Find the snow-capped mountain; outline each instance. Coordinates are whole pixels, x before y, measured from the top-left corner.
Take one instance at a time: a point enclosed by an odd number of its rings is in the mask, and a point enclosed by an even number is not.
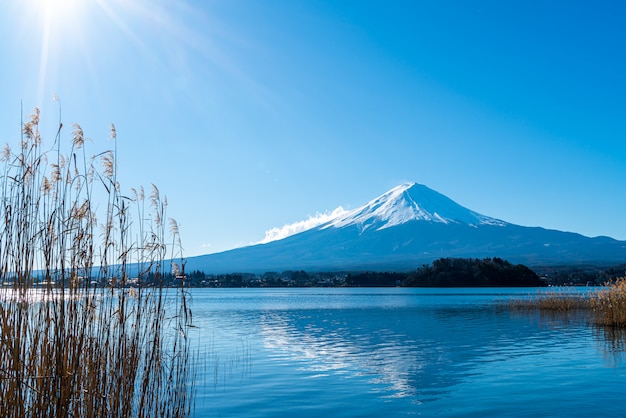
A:
[[[339,228],[351,225],[356,225],[365,230],[369,228],[380,230],[403,224],[412,221],[423,221],[447,224],[454,223],[476,226],[481,225],[494,225],[505,226],[505,222],[476,213],[460,205],[443,195],[423,185],[415,183],[408,183],[396,187],[361,207],[337,218],[325,224],[322,228]]]
[[[210,273],[255,272],[294,270],[327,271],[350,270],[410,270],[441,257],[500,257],[513,262],[531,265],[587,263],[592,262],[617,263],[626,261],[626,242],[606,237],[589,238],[578,234],[534,227],[523,227],[492,218],[467,209],[445,196],[421,184],[407,183],[396,187],[379,197],[352,211],[340,213],[323,224],[276,241],[188,259],[187,271],[200,270]]]

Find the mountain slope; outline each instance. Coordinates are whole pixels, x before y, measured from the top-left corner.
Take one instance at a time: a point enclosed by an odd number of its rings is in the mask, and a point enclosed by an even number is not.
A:
[[[578,234],[538,228],[523,227],[485,216],[465,208],[443,195],[423,185],[410,183],[395,188],[359,208],[337,217],[324,224],[281,240],[188,259],[187,271],[200,270],[210,273],[282,271],[288,269],[317,271],[342,270],[410,270],[442,257],[471,257],[475,258],[498,257],[529,265],[598,262],[616,263],[626,260],[626,243],[606,237],[589,238]]]

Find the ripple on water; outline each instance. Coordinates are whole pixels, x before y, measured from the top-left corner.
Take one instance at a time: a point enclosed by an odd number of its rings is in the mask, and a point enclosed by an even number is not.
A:
[[[204,343],[212,339],[211,354],[204,357],[205,366],[198,383],[197,415],[264,417],[329,415],[335,417],[424,415],[429,416],[572,416],[584,410],[615,417],[626,407],[620,391],[624,380],[624,363],[612,360],[623,354],[626,339],[621,334],[607,339],[606,331],[593,330],[582,321],[565,322],[533,315],[518,315],[494,305],[510,294],[486,291],[472,295],[468,290],[420,294],[413,289],[357,291],[318,289],[313,291],[247,292],[222,293],[216,302],[209,292],[196,298],[194,316],[199,327],[196,338]]]

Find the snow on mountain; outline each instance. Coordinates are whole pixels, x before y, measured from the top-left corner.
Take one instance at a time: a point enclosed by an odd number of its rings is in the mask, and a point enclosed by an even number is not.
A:
[[[447,224],[454,223],[460,223],[472,226],[485,225],[506,226],[505,222],[479,214],[460,205],[443,195],[423,185],[416,183],[407,183],[394,188],[363,206],[338,217],[321,226],[322,229],[332,227],[339,228],[351,225],[358,225],[362,231],[372,228],[380,230],[403,224],[412,221],[423,221]]]

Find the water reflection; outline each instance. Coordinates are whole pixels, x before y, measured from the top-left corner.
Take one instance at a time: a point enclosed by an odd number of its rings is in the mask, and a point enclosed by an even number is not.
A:
[[[550,327],[565,334],[569,330],[580,328],[591,330],[595,341],[602,352],[610,367],[616,367],[622,364],[626,358],[626,328],[596,325],[594,322],[595,315],[593,311],[582,309],[579,310],[565,311],[548,310],[544,311],[534,310],[516,311],[517,316],[524,316],[530,318],[538,318],[538,324],[544,327]]]
[[[398,397],[415,395],[416,389],[410,380],[410,376],[427,366],[424,356],[429,355],[429,350],[388,329],[365,328],[365,324],[350,325],[349,321],[333,319],[328,313],[318,312],[271,312],[261,317],[261,331],[265,348],[274,353],[277,361],[285,360],[298,362],[302,368],[315,373],[314,377],[319,377],[332,372],[350,377],[364,377],[374,385]]]
[[[366,293],[329,290],[214,293],[218,297],[196,300],[194,317],[201,333],[210,330],[213,343],[210,350],[207,390],[199,399],[225,416],[252,416],[279,416],[288,409],[295,416],[318,416],[321,410],[331,416],[403,416],[409,413],[431,416],[460,416],[462,411],[475,416],[500,416],[511,411],[502,408],[511,401],[521,408],[518,416],[545,415],[558,409],[563,417],[575,413],[580,406],[590,402],[607,410],[595,394],[621,380],[620,374],[603,366],[603,353],[612,365],[621,364],[626,347],[626,331],[594,328],[580,315],[547,315],[536,312],[516,312],[501,303],[508,295],[454,293],[425,295],[417,293],[390,294],[377,290]],[[556,387],[570,395],[556,407]]]
[[[481,373],[481,365],[547,351],[546,344],[557,344],[559,340],[549,339],[545,335],[555,332],[555,328],[542,328],[538,321],[529,321],[489,307],[435,309],[342,310],[268,311],[261,316],[260,321],[264,348],[273,353],[274,360],[281,362],[297,362],[302,369],[313,373],[314,378],[332,373],[350,378],[366,378],[373,391],[384,397],[412,397],[416,403],[439,399],[468,377]]]
[[[625,363],[626,357],[626,329],[617,327],[595,326],[593,328],[595,336],[607,361],[611,367],[617,367]]]

